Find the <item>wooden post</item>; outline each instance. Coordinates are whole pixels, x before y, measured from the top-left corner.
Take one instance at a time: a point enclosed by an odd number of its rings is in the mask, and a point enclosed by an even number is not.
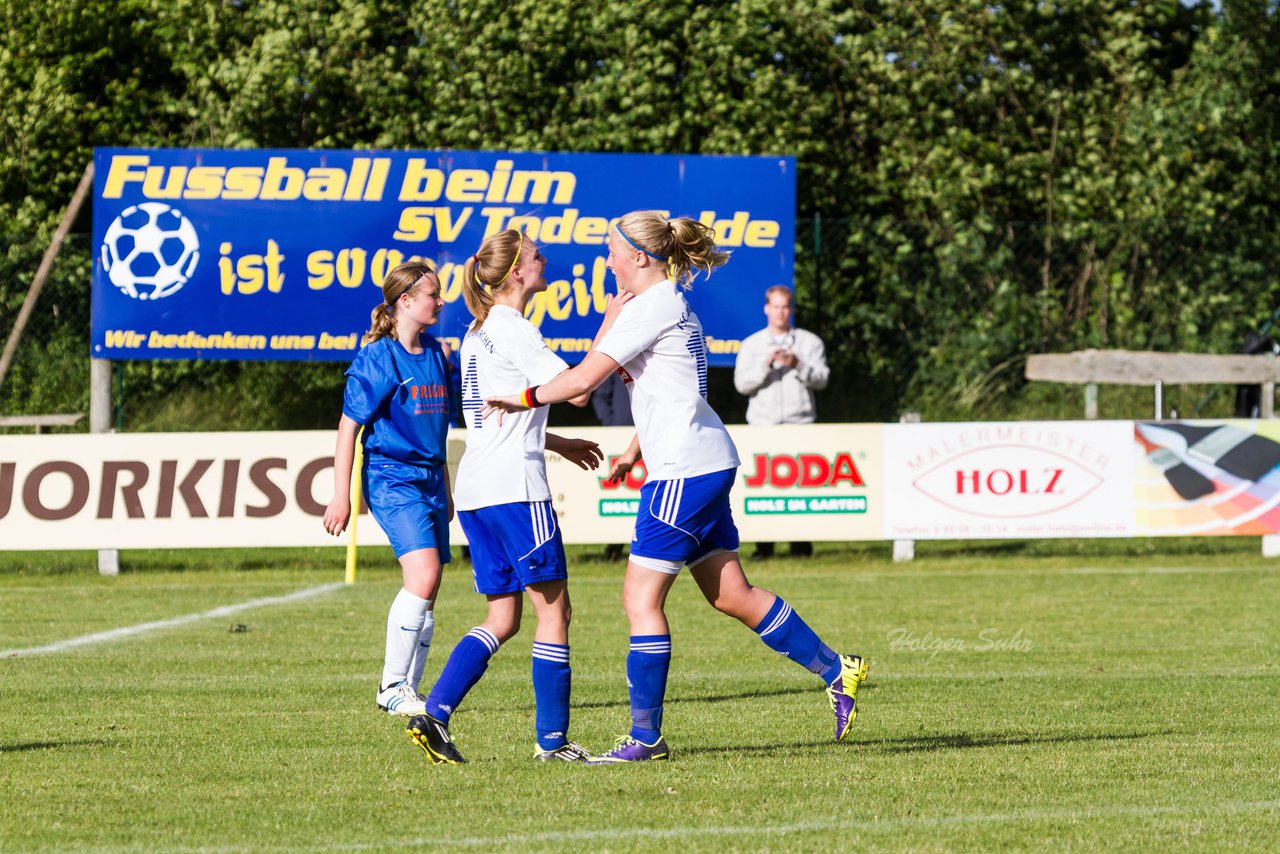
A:
[[[4,381],[28,320],[34,309],[41,291],[49,275],[54,261],[71,226],[76,218],[84,200],[92,186],[94,164],[90,161],[68,205],[51,241],[44,254],[5,345],[4,351],[0,356],[0,386]]]
[[[1087,383],[1084,390],[1085,408],[1085,413],[1084,417],[1088,420],[1096,420],[1098,417],[1098,388],[1096,383]]]
[[[96,434],[110,433],[112,429],[111,394],[112,364],[110,360],[91,358],[90,419],[90,432]],[[119,549],[104,549],[98,551],[98,569],[100,574],[106,576],[117,576],[119,572]]]
[[[1275,384],[1273,380],[1261,384],[1260,390],[1261,394],[1260,401],[1260,417],[1270,419],[1274,417]]]

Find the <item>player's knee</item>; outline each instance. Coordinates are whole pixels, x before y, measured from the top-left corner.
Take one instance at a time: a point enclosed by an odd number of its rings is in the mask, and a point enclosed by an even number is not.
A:
[[[711,605],[717,610],[729,616],[739,618],[749,609],[751,598],[751,588],[748,586],[743,588],[721,589],[712,597],[708,597]]]
[[[504,643],[516,635],[520,628],[520,616],[502,618],[491,622],[486,626],[498,640],[500,644]]]
[[[651,616],[657,613],[661,613],[661,608],[648,597],[634,596],[624,596],[624,610],[629,620]]]

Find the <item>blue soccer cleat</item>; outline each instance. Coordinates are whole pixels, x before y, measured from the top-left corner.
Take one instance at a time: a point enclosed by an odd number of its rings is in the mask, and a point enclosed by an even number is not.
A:
[[[606,753],[586,759],[586,765],[605,765],[643,761],[667,760],[670,754],[664,738],[660,737],[655,744],[646,744],[628,736],[624,736],[617,739],[615,747]]]
[[[841,672],[835,681],[826,689],[835,718],[835,740],[841,741],[848,735],[857,716],[856,699],[859,685],[867,679],[869,667],[865,659],[858,655],[840,655]]]

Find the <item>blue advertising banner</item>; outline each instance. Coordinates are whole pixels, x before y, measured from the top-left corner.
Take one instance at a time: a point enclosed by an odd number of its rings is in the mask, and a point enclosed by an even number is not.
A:
[[[566,362],[577,363],[589,347],[615,283],[604,262],[610,221],[633,209],[656,209],[697,218],[715,228],[719,245],[734,252],[731,261],[711,278],[699,277],[689,297],[707,332],[710,364],[731,366],[742,339],[763,326],[764,289],[793,282],[795,163],[791,157],[764,157],[433,151],[219,150],[213,149],[96,149],[91,355],[113,359],[350,360],[358,348],[386,272],[402,261],[421,256],[437,266],[446,305],[434,334],[456,346],[471,319],[461,294],[462,264],[485,236],[514,226],[538,242],[547,260],[548,289],[531,303],[527,315]]]

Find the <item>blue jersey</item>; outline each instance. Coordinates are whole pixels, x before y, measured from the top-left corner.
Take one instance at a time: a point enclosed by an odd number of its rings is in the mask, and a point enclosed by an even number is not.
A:
[[[362,441],[366,461],[388,460],[416,465],[435,465],[445,463],[450,413],[449,369],[440,344],[431,336],[423,332],[420,339],[424,351],[417,355],[410,354],[394,337],[380,338],[362,348],[347,370],[343,410],[345,415],[365,427]]]

